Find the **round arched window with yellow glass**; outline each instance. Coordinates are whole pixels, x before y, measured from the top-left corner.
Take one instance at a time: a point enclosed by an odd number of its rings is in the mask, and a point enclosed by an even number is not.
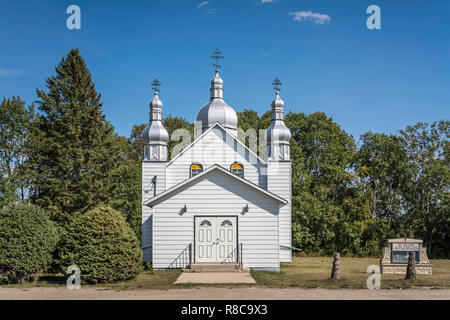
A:
[[[234,162],[231,166],[231,172],[236,175],[242,177],[244,176],[244,168],[242,164],[237,162]]]
[[[190,170],[191,176],[192,177],[196,175],[197,175],[203,171],[203,166],[201,164],[197,163],[193,163],[191,166]]]

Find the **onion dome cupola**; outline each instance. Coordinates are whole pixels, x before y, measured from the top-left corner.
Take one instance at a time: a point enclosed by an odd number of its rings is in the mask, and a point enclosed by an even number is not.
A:
[[[218,63],[218,59],[222,58],[218,49],[215,50],[213,56],[211,57],[217,59],[216,65],[215,75],[211,80],[210,97],[210,101],[199,110],[197,114],[196,121],[200,123],[196,132],[196,137],[218,122],[224,127],[230,131],[235,135],[237,135],[237,115],[234,109],[225,102],[223,98],[223,81],[219,75],[219,68],[221,67]]]
[[[169,138],[169,135],[162,122],[162,108],[163,104],[158,96],[158,88],[161,84],[156,78],[152,83],[153,89],[155,93],[153,98],[150,102],[150,119],[149,123],[143,132],[144,154],[144,160],[151,161],[167,161],[167,146]]]
[[[283,160],[290,161],[290,143],[291,133],[287,126],[285,125],[284,120],[284,102],[281,98],[279,94],[281,82],[277,77],[273,84],[276,91],[276,95],[271,104],[272,112],[272,119],[271,124],[267,131],[267,148],[268,150],[267,154],[268,158],[274,161],[278,161]]]

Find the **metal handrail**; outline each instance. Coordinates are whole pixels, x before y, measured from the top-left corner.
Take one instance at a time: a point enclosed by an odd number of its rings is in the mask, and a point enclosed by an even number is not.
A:
[[[225,259],[221,262],[221,264],[230,263],[236,263],[242,267],[243,263],[242,262],[243,251],[242,247],[243,247],[242,243],[239,243],[237,247],[229,253]],[[227,260],[230,260],[231,258],[231,261],[227,262]]]
[[[238,247],[237,247],[231,251],[225,258],[221,263],[221,264],[230,263],[234,263],[233,258],[235,254],[235,252],[239,251],[238,250]],[[231,260],[232,261],[227,261],[227,260]]]
[[[189,268],[192,264],[192,243],[190,243],[189,246]]]
[[[187,268],[191,266],[192,262],[192,243],[189,243],[189,244],[174,260],[168,267],[168,269],[174,269]]]
[[[238,244],[240,245],[240,251],[239,249],[240,256],[240,260],[238,262],[240,265],[242,269],[243,265],[243,245],[242,243]]]

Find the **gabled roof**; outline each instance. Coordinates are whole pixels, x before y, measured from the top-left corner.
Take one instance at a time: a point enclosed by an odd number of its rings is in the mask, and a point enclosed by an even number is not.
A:
[[[172,159],[171,160],[171,161],[167,163],[167,167],[171,165],[176,159],[182,155],[188,150],[190,149],[197,143],[208,133],[214,128],[216,127],[220,127],[224,132],[238,142],[237,143],[244,147],[244,150],[248,150],[248,152],[258,159],[262,164],[266,164],[266,161],[264,160],[256,154],[243,143],[238,138],[238,137],[233,134],[219,123],[220,122],[217,122],[209,128],[199,136],[189,145],[185,148]]]
[[[288,203],[285,199],[269,191],[264,189],[250,181],[246,179],[240,177],[232,173],[221,166],[216,164],[199,174],[189,178],[180,183],[161,193],[143,202],[143,204],[148,206],[156,201],[161,198],[174,192],[185,185],[192,182],[197,180],[207,175],[216,170],[220,171],[231,177],[240,183],[246,184],[249,187],[254,189],[275,200],[284,205]]]

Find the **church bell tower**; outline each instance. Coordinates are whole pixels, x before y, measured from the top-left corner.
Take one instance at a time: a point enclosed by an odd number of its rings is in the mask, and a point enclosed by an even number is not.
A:
[[[156,78],[152,84],[154,92],[154,96],[150,103],[150,116],[149,123],[143,132],[144,154],[144,158],[142,164],[142,201],[144,202],[160,193],[165,191],[166,187],[166,166],[168,158],[168,145],[169,135],[162,122],[162,108],[163,104],[158,96],[158,88],[161,84]],[[143,261],[152,261],[152,237],[153,209],[144,205],[142,207],[142,225],[145,230],[142,235]]]
[[[290,159],[290,144],[291,132],[284,122],[284,103],[279,94],[281,82],[278,78],[273,81],[275,92],[275,98],[271,101],[272,115],[272,119],[271,124],[267,131],[267,184],[268,190],[288,200],[288,204],[280,208],[279,215],[279,237],[280,249],[279,256],[280,262],[290,263],[292,259],[291,249],[292,245],[292,218],[291,211],[292,189],[292,165]]]

